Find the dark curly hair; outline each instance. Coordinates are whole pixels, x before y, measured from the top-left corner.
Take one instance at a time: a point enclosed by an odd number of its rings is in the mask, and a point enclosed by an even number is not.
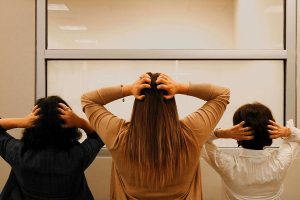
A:
[[[67,103],[63,99],[58,96],[51,96],[37,100],[36,105],[40,108],[39,117],[35,124],[34,128],[28,128],[24,130],[22,139],[21,139],[24,143],[24,151],[31,149],[35,150],[39,150],[52,147],[60,149],[64,149],[66,150],[77,144],[79,144],[78,140],[80,139],[82,135],[80,131],[76,128],[63,128],[64,121],[60,118],[58,109],[59,103],[63,103],[69,107]]]
[[[270,146],[272,143],[272,139],[270,138],[267,126],[269,124],[269,120],[274,120],[272,113],[270,109],[264,105],[258,102],[257,102],[250,104],[246,104],[240,107],[234,114],[233,119],[233,123],[234,125],[238,124],[243,121],[245,121],[244,127],[251,127],[254,135],[254,139],[250,140],[238,141],[238,145],[243,147],[244,148],[248,149],[261,150],[266,146]]]

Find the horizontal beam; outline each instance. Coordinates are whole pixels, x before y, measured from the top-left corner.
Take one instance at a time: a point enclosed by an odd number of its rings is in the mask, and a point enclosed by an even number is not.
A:
[[[92,59],[217,59],[221,60],[226,59],[267,59],[278,60],[287,59],[287,50],[45,50],[45,59],[75,59],[79,60]]]

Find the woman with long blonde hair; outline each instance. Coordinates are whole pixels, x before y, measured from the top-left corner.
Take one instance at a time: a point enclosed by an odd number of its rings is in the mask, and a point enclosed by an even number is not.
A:
[[[202,199],[199,160],[201,148],[220,119],[229,101],[229,89],[209,84],[187,84],[175,82],[172,78],[164,74],[157,74],[148,73],[142,75],[136,82],[128,85],[102,88],[87,93],[82,96],[82,106],[90,122],[102,139],[111,153],[113,161],[111,179],[111,198],[120,200],[129,199],[191,199],[195,200]],[[130,122],[121,119],[109,112],[103,105],[130,95],[134,95],[135,99]],[[180,120],[178,116],[175,98],[175,94],[183,94],[191,96],[207,101],[204,105],[194,112]]]

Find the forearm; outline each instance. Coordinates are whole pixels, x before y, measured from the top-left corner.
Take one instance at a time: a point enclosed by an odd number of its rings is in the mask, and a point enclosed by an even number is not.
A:
[[[224,129],[218,128],[214,130],[212,135],[214,136],[214,139],[221,138],[231,138],[227,135],[229,134],[225,134],[228,132]]]
[[[188,83],[177,83],[177,92],[175,93],[180,94],[188,95],[189,93],[190,84]]]
[[[80,128],[84,130],[87,134],[90,134],[95,132],[94,128],[92,128],[92,127],[88,121],[82,118],[81,119]]]
[[[122,97],[124,97],[132,95],[132,87],[134,87],[130,84],[122,86],[122,92],[121,90],[122,94]]]
[[[104,105],[113,101],[119,99],[123,97],[122,92],[122,87],[120,86],[112,86],[114,87],[110,87],[100,88],[100,89],[88,92],[82,95],[81,100],[81,104],[82,102],[83,109],[87,106],[92,106],[96,104],[100,105]]]
[[[3,129],[7,130],[15,128],[23,128],[24,126],[24,118],[3,118],[5,119],[0,119],[0,125]]]
[[[193,96],[197,98],[203,99],[203,100],[207,101],[218,98],[222,101],[226,102],[226,104],[229,103],[230,91],[228,88],[223,87],[210,84],[202,83],[204,84],[194,84],[190,83],[188,93],[187,95]]]

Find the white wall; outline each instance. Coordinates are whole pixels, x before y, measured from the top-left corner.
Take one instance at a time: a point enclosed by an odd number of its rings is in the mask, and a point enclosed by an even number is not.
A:
[[[0,109],[0,117],[20,117],[30,113],[34,103],[34,96],[35,58],[35,0],[0,0],[0,25],[1,29],[0,34]],[[2,188],[7,178],[10,168],[0,157],[0,188]],[[9,131],[15,136],[20,137],[20,130],[13,131]]]

